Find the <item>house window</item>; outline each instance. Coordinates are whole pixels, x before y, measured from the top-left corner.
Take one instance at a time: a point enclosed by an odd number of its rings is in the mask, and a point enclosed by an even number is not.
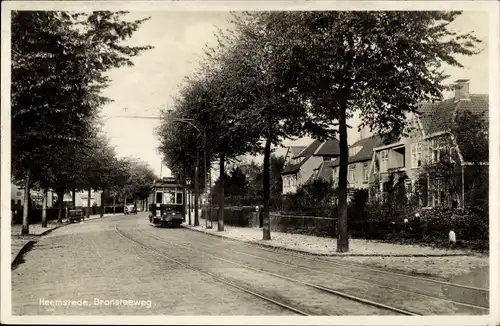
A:
[[[21,196],[22,194],[22,192],[21,191],[17,191],[16,194],[17,196]]]
[[[411,167],[413,168],[417,168],[422,166],[422,145],[419,141],[418,143],[412,143],[411,146]]]
[[[384,150],[380,152],[380,172],[386,172],[388,169],[388,150]]]
[[[15,204],[15,200],[11,200],[11,206],[14,206]]]
[[[369,166],[369,164],[368,163],[364,163],[363,166],[363,181],[364,183],[368,183]]]
[[[349,181],[350,183],[354,183],[356,182],[356,178],[355,171],[356,173],[356,168],[355,164],[351,166],[349,166]]]
[[[18,200],[17,203],[19,205],[21,205],[21,200]]]
[[[431,159],[432,163],[440,161],[443,155],[443,153],[445,153],[451,156],[452,151],[451,147],[447,149],[443,141],[443,139],[432,139],[431,142],[430,151]]]

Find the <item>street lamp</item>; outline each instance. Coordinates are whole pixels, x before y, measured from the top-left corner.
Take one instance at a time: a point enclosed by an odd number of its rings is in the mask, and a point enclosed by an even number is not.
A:
[[[173,118],[167,118],[167,120],[182,122],[188,124],[197,130],[203,141],[204,155],[204,164],[205,188],[207,188],[206,182],[207,178],[207,156],[206,154],[207,150],[206,139],[206,135],[205,131],[202,132],[196,125],[191,122],[195,119]],[[195,185],[196,189],[195,196],[196,203],[195,208],[195,226],[199,226],[199,213],[197,208],[199,199],[199,184],[197,183],[198,175],[198,160],[199,152],[197,149],[197,158],[195,170]],[[120,115],[116,115],[105,118],[103,121],[104,122],[112,118],[117,118],[140,119],[145,119],[162,120],[164,117],[156,116]],[[210,217],[210,227],[208,225],[208,218],[205,218],[206,228],[213,228],[212,227],[212,222]],[[206,208],[205,204],[205,213],[208,214],[208,210]],[[211,197],[210,199],[210,207],[211,205]]]

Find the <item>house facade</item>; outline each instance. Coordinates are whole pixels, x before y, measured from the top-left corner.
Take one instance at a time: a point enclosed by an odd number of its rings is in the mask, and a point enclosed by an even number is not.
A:
[[[75,194],[75,206],[78,207],[87,207],[88,205],[88,199],[89,197],[88,190],[83,190],[85,191],[77,191]],[[91,190],[90,199],[90,206],[101,206],[101,197],[102,191],[99,191]],[[63,202],[67,203],[71,203],[72,201],[72,193],[66,193],[63,198]]]
[[[331,163],[340,153],[338,140],[331,139],[324,142],[316,140],[291,159],[287,165],[286,162],[282,174],[283,194],[288,194],[295,193],[299,187],[305,184],[319,175],[321,170],[321,175],[328,179],[329,175],[323,171],[328,171],[328,168]]]
[[[411,125],[413,130],[406,136],[391,144],[379,146],[374,148],[369,172],[371,184],[378,188],[378,192],[382,195],[398,184],[404,185],[407,194],[416,194],[420,205],[426,207],[445,205],[464,207],[464,194],[466,185],[464,181],[464,168],[468,163],[461,153],[460,146],[457,142],[451,130],[457,114],[467,111],[477,114],[488,114],[488,95],[478,94],[468,94],[469,87],[468,80],[457,80],[455,93],[453,97],[437,103],[425,103],[421,105],[419,115],[410,116]],[[455,191],[451,192],[443,185],[443,180],[430,178],[425,171],[425,167],[438,162],[445,154],[456,168],[457,181]]]
[[[370,184],[369,170],[373,154],[373,149],[382,144],[383,142],[381,138],[377,136],[371,136],[367,138],[362,138],[349,147],[348,168],[348,190],[352,191],[356,189],[365,189],[369,188]],[[339,159],[337,159],[333,162],[331,174],[333,179],[333,186],[338,188],[339,178]]]
[[[11,209],[21,209],[23,205],[24,197],[24,189],[15,185],[11,183]],[[43,197],[42,192],[37,190],[31,190],[30,193],[31,201],[32,201],[31,205],[37,207],[42,207]],[[49,208],[53,207],[54,202],[57,197],[52,191],[48,191],[46,195],[47,195],[47,207]]]

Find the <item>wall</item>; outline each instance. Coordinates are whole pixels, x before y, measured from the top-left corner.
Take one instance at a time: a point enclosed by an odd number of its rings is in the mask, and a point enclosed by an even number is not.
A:
[[[306,161],[301,167],[300,170],[298,184],[299,186],[305,184],[310,177],[311,177],[314,172],[315,167],[316,168],[322,163],[323,159],[322,157],[310,156]]]
[[[369,172],[369,167],[370,161],[365,161],[367,162],[359,162],[350,164],[349,166],[355,165],[356,167],[356,182],[353,186],[357,189],[361,189],[368,188],[369,184],[368,182],[364,183],[363,180],[363,167],[364,163],[368,163],[368,170]]]

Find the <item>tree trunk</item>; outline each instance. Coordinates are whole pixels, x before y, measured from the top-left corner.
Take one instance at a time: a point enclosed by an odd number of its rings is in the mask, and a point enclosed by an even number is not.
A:
[[[271,121],[269,125],[268,135],[266,139],[264,153],[263,176],[263,192],[264,196],[263,215],[263,240],[271,240],[270,227],[269,205],[270,203],[270,164],[271,142],[272,138],[271,127]]]
[[[114,195],[113,196],[113,215],[115,215],[115,209],[116,199]]]
[[[104,214],[105,209],[104,204],[104,193],[105,189],[102,189],[101,195],[100,197],[101,203],[100,208],[101,206],[100,213],[100,217],[102,218]]]
[[[28,219],[29,209],[30,179],[30,171],[28,168],[27,170],[25,182],[24,198],[23,199],[24,203],[23,212],[23,222],[21,231],[21,235],[28,235],[29,233],[29,221]]]
[[[219,164],[220,174],[219,178],[220,182],[219,202],[218,217],[218,231],[224,231],[224,188],[225,170],[224,166],[225,162],[225,158],[224,153],[220,153],[220,160]]]
[[[91,204],[91,188],[89,188],[88,191],[87,208],[87,215],[86,213],[87,220],[90,216]]]
[[[76,207],[76,189],[73,188],[72,193],[72,208],[75,209]]]
[[[191,225],[191,201],[192,201],[191,199],[192,195],[190,189],[188,192],[188,225]]]
[[[58,223],[62,223],[62,218],[63,204],[64,190],[59,190],[57,191],[58,201]]]
[[[186,180],[185,173],[183,173],[183,180],[182,178],[183,186],[183,196],[182,194],[183,202],[183,218],[185,222],[186,220],[186,207],[187,209],[186,202],[187,198],[186,197]]]
[[[42,188],[42,227],[47,227],[47,190],[46,188]]]
[[[194,226],[199,226],[199,213],[198,209],[199,203],[199,167],[198,169],[199,163],[199,153],[197,152],[196,162],[195,171],[195,201],[194,205],[195,211],[194,222]]]
[[[209,215],[211,228],[213,227],[212,224],[212,205],[213,207],[212,198],[213,200],[212,191],[212,186],[211,169],[211,165],[209,165],[209,170],[208,174],[209,178]]]
[[[348,156],[347,128],[346,123],[346,108],[345,106],[341,108],[339,118],[339,145],[340,149],[339,180],[339,186],[338,190],[339,196],[337,230],[337,252],[349,252],[349,245],[347,221],[347,190]]]

